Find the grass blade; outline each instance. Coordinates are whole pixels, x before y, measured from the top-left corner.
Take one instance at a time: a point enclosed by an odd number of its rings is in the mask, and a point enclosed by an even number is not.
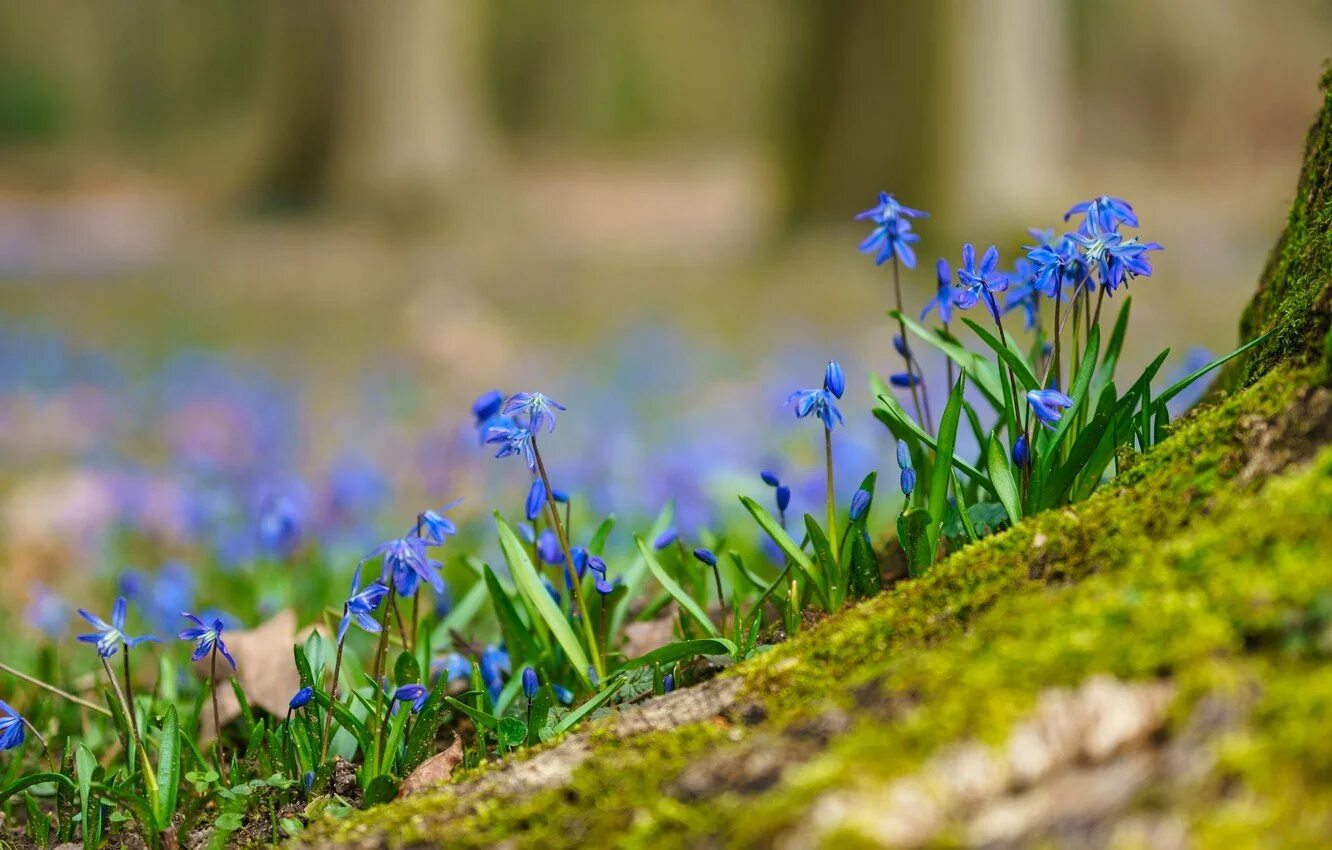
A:
[[[805,575],[819,596],[826,609],[831,608],[826,586],[826,579],[819,568],[795,542],[770,513],[751,498],[741,495],[740,501],[764,531],[770,536],[783,552]]]
[[[996,433],[989,438],[986,449],[986,460],[988,470],[999,500],[1008,515],[1011,525],[1016,525],[1022,518],[1020,492],[1014,477],[1008,452]]]
[[[960,376],[952,390],[940,421],[935,461],[931,473],[930,491],[928,495],[928,508],[931,520],[930,529],[930,542],[931,560],[937,555],[937,548],[945,512],[958,426],[960,422],[963,393],[965,389],[966,378],[965,373]]]
[[[635,535],[635,542],[647,567],[657,581],[702,628],[711,638],[720,638],[720,633],[704,611],[698,604],[667,572],[657,559],[641,536]]]

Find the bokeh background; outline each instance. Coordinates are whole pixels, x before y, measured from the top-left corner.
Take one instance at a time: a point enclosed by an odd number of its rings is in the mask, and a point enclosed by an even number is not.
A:
[[[1155,277],[1137,284],[1131,367],[1171,345],[1177,367],[1196,346],[1223,351],[1284,217],[1332,35],[1332,6],[1317,0],[1069,0],[544,2],[445,0],[172,3],[0,2],[0,571],[33,625],[56,624],[64,597],[134,561],[149,572],[192,557],[242,563],[261,549],[319,542],[352,558],[423,508],[464,496],[463,520],[521,504],[526,472],[479,449],[468,405],[483,390],[541,389],[570,407],[548,444],[555,477],[599,509],[637,516],[675,498],[688,528],[732,509],[736,490],[760,494],[760,464],[809,484],[798,510],[818,505],[819,436],[782,406],[790,390],[816,384],[829,357],[847,366],[849,427],[837,446],[844,485],[890,462],[889,442],[871,418],[865,375],[892,371],[889,274],[855,249],[865,230],[851,219],[884,189],[933,216],[919,223],[921,267],[904,279],[911,310],[933,293],[933,259],[959,255],[961,242],[997,243],[1009,265],[1029,226],[1053,227],[1071,203],[1104,192],[1132,200],[1147,238],[1163,243]]]

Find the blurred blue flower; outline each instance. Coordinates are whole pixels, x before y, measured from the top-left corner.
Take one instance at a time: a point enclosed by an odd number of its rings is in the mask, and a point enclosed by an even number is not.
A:
[[[875,263],[881,265],[894,255],[908,268],[915,268],[916,257],[911,245],[919,240],[919,236],[912,231],[909,218],[928,217],[927,213],[901,205],[891,193],[880,192],[878,205],[856,215],[855,220],[871,220],[875,225],[869,236],[858,246],[861,253],[875,253]]]
[[[913,374],[915,373],[900,372],[889,375],[889,382],[892,386],[900,388],[908,388],[918,385],[922,382],[920,376]]]
[[[760,473],[760,477],[765,484],[772,487],[776,487],[780,485],[780,481],[778,477],[774,472],[767,470],[762,470]]]
[[[433,673],[445,676],[448,682],[469,678],[471,674],[471,663],[467,658],[456,652],[452,652],[439,659],[433,661],[431,667]]]
[[[694,557],[701,562],[710,567],[716,567],[718,563],[716,555],[706,548],[698,548],[693,551]]]
[[[25,623],[52,639],[64,636],[68,627],[68,605],[61,597],[41,582],[35,582],[31,587],[31,597],[24,614]]]
[[[997,248],[993,245],[987,248],[978,265],[975,250],[970,242],[963,245],[963,264],[957,271],[960,287],[955,296],[955,305],[962,309],[969,309],[983,298],[997,322],[999,317],[999,309],[993,294],[1007,290],[1009,280],[1007,276],[997,270],[998,258]]]
[[[500,390],[491,390],[478,397],[472,404],[472,412],[477,426],[479,427],[493,418],[498,414],[504,403],[504,398]]]
[[[534,699],[539,688],[539,684],[538,675],[532,666],[526,666],[523,671],[522,676],[522,685],[525,698],[530,701]]]
[[[845,378],[841,365],[836,361],[829,361],[826,367],[823,388],[834,396],[839,399],[843,396],[845,389]]]
[[[410,703],[412,713],[418,713],[424,705],[429,695],[429,691],[422,684],[410,683],[399,686],[393,694],[393,703]]]
[[[1064,220],[1068,221],[1073,215],[1083,215],[1084,219],[1077,232],[1085,236],[1101,233],[1113,232],[1121,223],[1133,227],[1139,227],[1138,219],[1131,206],[1126,200],[1103,195],[1088,201],[1077,203],[1065,213]]]
[[[538,555],[544,563],[554,566],[565,563],[565,557],[557,535],[551,528],[545,528],[540,534],[537,541],[537,547]]]
[[[858,489],[853,496],[850,505],[850,517],[852,521],[857,521],[864,517],[870,506],[872,498],[869,492],[863,489]]]
[[[775,501],[778,508],[779,512],[785,512],[789,506],[791,500],[792,492],[790,486],[782,485],[776,488],[775,495]]]
[[[78,614],[96,630],[93,634],[80,635],[77,639],[82,642],[96,644],[98,654],[103,658],[109,658],[115,655],[118,649],[118,645],[123,643],[127,649],[144,642],[159,642],[158,638],[152,636],[132,637],[124,633],[127,611],[127,602],[124,596],[119,596],[114,604],[110,624],[85,609],[78,609]]]
[[[953,306],[957,295],[952,284],[952,271],[950,265],[946,259],[940,258],[936,265],[937,288],[935,297],[928,302],[919,315],[922,322],[932,310],[937,310],[942,321],[946,326],[951,320]]]
[[[557,684],[552,684],[552,690],[561,704],[566,705],[572,704],[574,695],[572,691],[569,689]]]
[[[387,585],[391,581],[398,594],[405,597],[413,595],[417,589],[419,581],[423,580],[439,593],[444,592],[444,583],[439,571],[443,565],[427,556],[426,541],[413,535],[383,542],[368,555],[366,560],[382,556],[382,565],[380,581]]]
[[[180,615],[196,623],[196,627],[188,628],[180,632],[178,636],[180,640],[195,641],[195,648],[191,657],[191,661],[199,661],[215,650],[221,653],[234,670],[236,663],[221,637],[224,625],[220,618],[214,619],[211,625],[207,625],[201,618],[193,614],[182,611]]]
[[[480,668],[482,680],[493,702],[498,700],[505,683],[506,676],[511,672],[509,653],[501,647],[493,645],[488,645],[483,649],[480,660]]]
[[[430,545],[440,546],[448,536],[456,535],[457,531],[456,524],[444,514],[461,503],[461,498],[438,509],[427,510],[418,515],[415,531],[416,536]]]
[[[1033,411],[1042,424],[1048,428],[1053,428],[1061,419],[1063,410],[1071,407],[1073,402],[1069,397],[1055,389],[1029,391],[1026,395],[1028,401]]]
[[[545,488],[542,479],[538,477],[533,479],[525,502],[525,516],[528,521],[534,521],[539,517],[546,500]]]
[[[669,527],[656,538],[653,544],[655,549],[659,551],[675,543],[679,538],[679,531],[674,527]]]
[[[554,432],[556,425],[555,410],[566,411],[565,407],[552,399],[539,392],[532,393],[520,392],[509,398],[504,404],[502,411],[505,415],[516,416],[523,415],[527,417],[528,429],[534,434],[540,432],[549,419],[549,432]]]
[[[522,455],[529,470],[535,470],[536,463],[533,445],[533,433],[527,429],[517,428],[497,427],[490,430],[484,442],[500,445],[495,457],[500,458],[512,455]]]
[[[302,531],[303,513],[295,498],[285,494],[267,496],[261,504],[257,524],[257,536],[261,549],[269,555],[284,560],[290,558],[298,549],[302,539]]]
[[[1004,314],[1020,308],[1024,311],[1024,330],[1029,331],[1036,326],[1039,316],[1039,293],[1034,284],[1029,279],[1008,292],[1004,306]]]
[[[1011,454],[1014,463],[1019,469],[1024,469],[1028,466],[1030,459],[1030,451],[1028,437],[1024,434],[1019,436],[1013,447]]]
[[[382,627],[371,615],[378,607],[389,590],[383,582],[375,581],[362,590],[359,586],[361,577],[361,564],[354,571],[348,598],[345,603],[344,610],[337,633],[337,644],[342,645],[349,627],[353,621],[361,628],[370,633],[379,633]]]
[[[796,414],[798,418],[804,418],[812,414],[823,422],[824,427],[828,430],[832,430],[836,424],[844,424],[844,419],[840,411],[837,407],[833,395],[826,390],[809,390],[796,390],[788,399],[787,404],[797,403]]]
[[[17,748],[24,742],[26,734],[24,720],[18,712],[2,700],[0,700],[0,751],[5,751]]]

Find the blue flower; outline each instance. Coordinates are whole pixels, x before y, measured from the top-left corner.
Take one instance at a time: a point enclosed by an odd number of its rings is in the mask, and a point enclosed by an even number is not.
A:
[[[33,586],[30,600],[25,610],[24,619],[28,625],[42,632],[49,638],[57,638],[65,634],[68,628],[68,609],[64,600],[44,584],[37,582]]]
[[[522,455],[529,470],[534,470],[536,465],[535,452],[533,445],[533,432],[525,428],[495,427],[490,430],[484,442],[501,445],[495,456],[500,458],[512,455]]]
[[[392,702],[411,703],[411,711],[416,714],[421,710],[429,696],[429,691],[422,684],[410,683],[398,687],[393,695]]]
[[[889,377],[889,382],[892,386],[900,388],[908,388],[918,385],[922,382],[920,376],[906,372],[893,373]]]
[[[776,502],[779,512],[784,512],[788,507],[791,500],[792,492],[789,486],[782,485],[776,488],[775,496]]]
[[[379,633],[382,627],[371,615],[377,608],[389,590],[384,583],[377,581],[373,582],[362,591],[359,587],[362,566],[358,565],[354,573],[348,598],[345,603],[343,615],[337,633],[337,643],[341,645],[352,621],[368,633]]]
[[[663,679],[663,693],[671,693],[675,688],[675,681],[673,673],[667,673]]]
[[[532,701],[535,697],[539,687],[539,681],[537,673],[530,665],[524,668],[522,675],[522,685],[524,694],[527,700]]]
[[[505,677],[511,670],[509,654],[503,648],[490,644],[483,649],[480,660],[481,678],[493,702],[498,700],[505,683]]]
[[[900,488],[905,496],[910,496],[916,486],[916,473],[913,467],[911,454],[908,446],[904,440],[899,439],[896,444],[896,458],[900,471]]]
[[[452,682],[456,680],[469,678],[471,674],[471,663],[467,658],[456,652],[451,652],[442,658],[434,660],[431,665],[432,672],[446,677],[446,681]]]
[[[1014,464],[1019,468],[1025,469],[1030,461],[1030,450],[1027,436],[1024,434],[1019,436],[1013,447],[1011,454]]]
[[[0,700],[0,751],[7,751],[18,747],[24,742],[26,734],[24,720],[18,712],[2,700]]]
[[[567,504],[570,500],[569,494],[565,491],[552,487],[551,490],[551,497],[554,502],[561,504]]]
[[[186,612],[181,612],[182,616],[196,623],[196,627],[188,628],[179,633],[178,639],[195,642],[195,648],[191,657],[191,661],[199,661],[216,650],[222,654],[234,670],[237,665],[221,638],[224,625],[220,618],[214,619],[211,625],[207,625],[196,615]]]
[[[653,544],[655,549],[659,551],[675,543],[679,537],[679,533],[677,529],[673,527],[669,527],[658,536]]]
[[[545,503],[546,492],[542,479],[534,478],[529,489],[525,504],[525,515],[528,521],[534,521],[538,518]]]
[[[859,249],[862,253],[876,253],[875,262],[880,265],[895,255],[908,268],[914,268],[916,260],[911,244],[919,241],[919,236],[911,230],[910,218],[927,217],[928,214],[899,204],[891,193],[880,192],[878,205],[855,216],[856,220],[871,220],[875,226],[867,238],[860,244]]]
[[[937,310],[942,321],[946,326],[951,320],[953,307],[957,294],[952,284],[952,271],[950,265],[946,259],[940,258],[936,264],[937,284],[936,296],[928,302],[919,315],[922,322],[932,310]]]
[[[843,371],[840,365],[837,361],[829,361],[825,370],[824,385],[824,389],[831,393],[838,399],[842,398],[845,388],[845,380]]]
[[[444,582],[439,572],[443,564],[428,557],[426,541],[418,537],[408,536],[383,542],[366,559],[382,556],[381,582],[387,585],[391,580],[398,594],[405,597],[415,594],[419,581],[423,580],[439,593],[445,592]]]
[[[552,529],[548,528],[542,531],[537,540],[537,552],[542,561],[552,566],[564,563],[565,557],[557,535]]]
[[[1103,195],[1091,200],[1076,204],[1065,213],[1063,220],[1067,221],[1074,215],[1084,215],[1084,220],[1078,232],[1083,235],[1091,235],[1098,232],[1105,233],[1114,231],[1121,223],[1133,227],[1139,227],[1138,219],[1131,206],[1126,200]]]
[[[844,419],[840,411],[837,407],[833,395],[826,390],[815,390],[809,389],[794,392],[788,399],[787,405],[797,401],[796,412],[797,418],[804,418],[812,414],[821,420],[827,430],[832,430],[835,424],[844,424]]]
[[[701,562],[710,567],[716,567],[718,563],[716,555],[706,548],[698,548],[693,551],[694,557]]]
[[[1029,391],[1026,395],[1028,401],[1033,411],[1042,424],[1049,428],[1053,428],[1061,419],[1063,411],[1073,405],[1072,399],[1055,389]]]
[[[295,710],[301,708],[309,704],[313,698],[313,691],[312,687],[307,686],[299,689],[289,701],[289,710]]]
[[[472,409],[476,424],[479,427],[498,415],[505,399],[499,390],[492,390],[481,395],[473,402]]]
[[[973,244],[965,243],[963,249],[963,264],[957,271],[960,288],[955,295],[955,305],[962,309],[969,309],[983,298],[997,321],[1000,313],[993,294],[1007,289],[1009,281],[1007,276],[997,270],[998,258],[997,248],[993,245],[987,248],[978,265]]]
[[[458,534],[456,524],[444,514],[458,505],[462,499],[458,499],[438,509],[429,509],[419,514],[417,519],[415,532],[416,536],[430,545],[435,546],[441,545],[447,537]]]
[[[115,655],[118,649],[118,645],[123,643],[127,649],[144,642],[158,642],[158,638],[152,636],[132,637],[124,633],[127,610],[127,601],[122,595],[114,603],[110,625],[85,609],[79,608],[77,613],[95,629],[95,633],[80,635],[77,639],[82,642],[96,644],[98,653],[103,658],[109,658]]]
[[[902,439],[898,439],[896,443],[896,458],[899,469],[905,470],[913,468],[912,458],[910,452],[908,444]]]
[[[290,558],[299,547],[302,537],[302,513],[295,499],[286,495],[268,496],[261,506],[257,526],[257,534],[261,548],[269,554],[280,559]]]
[[[564,705],[570,705],[573,701],[573,692],[567,688],[557,684],[552,684],[552,689],[559,702]]]
[[[900,474],[900,488],[904,496],[910,496],[914,490],[916,482],[916,473],[914,469],[903,469]]]
[[[1030,331],[1036,326],[1039,315],[1039,293],[1029,278],[1028,281],[1021,284],[1007,293],[1004,309],[1004,314],[1020,308],[1024,311],[1024,329]]]
[[[1086,264],[1090,273],[1094,273],[1102,287],[1109,292],[1115,291],[1121,284],[1134,277],[1152,275],[1152,268],[1145,252],[1153,250],[1162,250],[1162,246],[1157,243],[1141,243],[1136,237],[1125,240],[1116,232],[1089,235],[1075,234],[1071,238],[1082,247]]]
[[[549,418],[549,432],[554,432],[556,425],[555,410],[564,411],[565,407],[539,392],[533,393],[520,392],[509,398],[504,404],[502,412],[509,416],[527,415],[528,429],[534,434],[539,432]]]
[[[1050,245],[1042,245],[1028,249],[1027,258],[1031,276],[1031,285],[1035,290],[1048,297],[1054,297],[1061,288],[1071,259],[1066,253]]]
[[[780,486],[780,481],[778,477],[774,472],[767,470],[760,471],[760,477],[765,484],[774,488]]]
[[[912,355],[909,346],[900,334],[894,334],[892,341],[893,347],[898,354],[905,358],[910,359]]]
[[[852,521],[857,521],[864,517],[868,510],[872,501],[870,493],[863,489],[858,489],[853,496],[850,505],[850,517]]]

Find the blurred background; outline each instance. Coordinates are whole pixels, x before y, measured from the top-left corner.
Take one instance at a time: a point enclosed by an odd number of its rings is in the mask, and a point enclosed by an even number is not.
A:
[[[1238,314],[1283,223],[1332,37],[1332,7],[1324,0],[994,0],[550,3],[497,0],[361,2],[0,2],[0,568],[36,626],[58,606],[46,585],[77,596],[88,575],[205,556],[225,564],[319,542],[356,555],[427,507],[463,497],[462,520],[521,505],[527,472],[478,446],[469,405],[484,390],[542,390],[570,407],[547,446],[555,478],[599,509],[640,516],[675,498],[687,528],[732,510],[736,490],[760,494],[759,466],[778,467],[810,509],[819,504],[820,436],[782,406],[790,390],[819,384],[826,359],[841,359],[850,378],[838,461],[845,486],[892,461],[886,433],[871,418],[865,375],[892,371],[889,273],[856,250],[867,229],[851,219],[884,189],[932,215],[919,223],[921,266],[904,278],[909,312],[933,294],[935,258],[957,259],[962,241],[998,244],[1007,267],[1032,226],[1055,227],[1070,204],[1106,192],[1132,201],[1146,238],[1163,243],[1154,278],[1137,283],[1130,368],[1170,345],[1176,369],[1192,348],[1232,348]]]

